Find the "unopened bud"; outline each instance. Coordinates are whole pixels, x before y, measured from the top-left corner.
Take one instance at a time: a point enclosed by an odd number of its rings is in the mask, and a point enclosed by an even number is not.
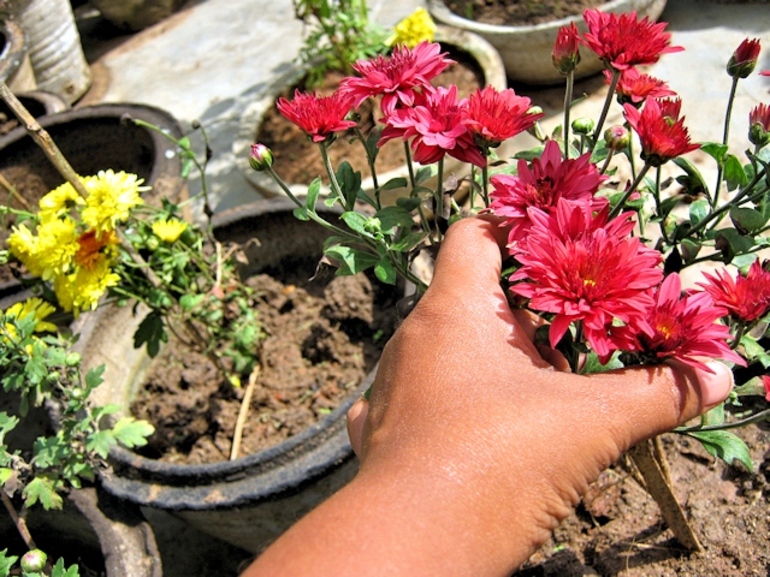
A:
[[[272,166],[273,162],[273,156],[271,150],[266,145],[259,143],[251,144],[251,150],[249,160],[250,166],[256,171],[262,171]]]
[[[615,125],[606,129],[604,133],[604,137],[607,147],[613,151],[618,152],[626,149],[630,144],[631,140],[631,136],[629,132],[625,127],[619,125]]]
[[[555,45],[552,54],[552,61],[555,68],[562,76],[566,76],[571,72],[575,70],[581,58],[579,51],[579,34],[575,23],[573,22],[568,26],[563,26],[558,30]]]
[[[32,573],[41,572],[45,567],[47,560],[47,555],[41,549],[32,549],[23,555],[21,561],[21,567],[23,572],[28,573]]]
[[[760,103],[749,113],[749,125],[750,125],[748,137],[751,143],[760,148],[770,144],[770,105]]]
[[[741,43],[729,60],[726,68],[729,75],[733,78],[745,78],[749,76],[756,66],[761,47],[759,38],[751,39],[746,38]]]
[[[594,130],[595,124],[594,119],[585,117],[575,119],[572,123],[571,126],[574,132],[578,134],[582,134],[586,135],[590,133]]]

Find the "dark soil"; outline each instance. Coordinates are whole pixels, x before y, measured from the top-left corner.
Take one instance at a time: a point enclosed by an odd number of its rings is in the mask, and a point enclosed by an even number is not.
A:
[[[635,577],[711,576],[716,577],[767,577],[770,573],[770,513],[767,505],[770,494],[770,427],[766,424],[735,431],[749,444],[756,472],[748,472],[739,464],[732,468],[708,455],[696,441],[674,434],[664,435],[663,440],[669,464],[674,490],[705,550],[702,554],[687,554],[661,522],[658,508],[631,472],[629,463],[624,459],[602,475],[573,515],[556,530],[551,539],[515,577],[576,577],[589,575]]]
[[[446,0],[447,7],[455,14],[467,19],[488,24],[497,25],[518,26],[543,23],[580,14],[586,9],[605,4],[607,0]]]
[[[275,161],[274,169],[286,183],[308,183],[320,176],[326,181],[326,171],[318,149],[318,145],[309,140],[301,130],[285,118],[273,107],[266,114],[261,125],[257,127],[256,142],[262,142],[272,149]],[[462,53],[446,48],[446,50],[457,63],[446,70],[434,80],[434,85],[448,86],[453,84],[457,86],[460,97],[465,97],[483,84],[483,77],[479,69]],[[340,134],[328,151],[332,166],[336,169],[345,159],[357,170],[361,171],[364,178],[371,176],[365,152],[360,142],[354,139],[355,134],[352,130],[345,134]],[[378,176],[405,165],[406,161],[403,145],[400,140],[393,140],[380,147],[375,166]],[[371,99],[363,103],[357,112],[361,118],[359,125],[365,135],[375,126],[381,116],[378,108],[373,107]],[[328,94],[334,91],[343,77],[342,73],[329,73],[322,84],[314,90],[320,94]],[[290,87],[281,96],[292,99],[296,87]],[[304,86],[300,85],[299,89],[304,90]]]
[[[249,454],[274,445],[307,428],[329,413],[357,388],[375,365],[395,323],[395,292],[369,280],[365,274],[335,278],[327,284],[307,280],[314,267],[313,261],[283,263],[291,274],[272,272],[280,281],[267,274],[258,274],[247,280],[255,292],[254,307],[268,335],[262,345],[260,373],[243,436],[240,455]],[[228,459],[236,420],[245,389],[237,388],[221,378],[209,360],[172,341],[152,363],[144,385],[131,409],[137,417],[149,420],[157,429],[144,454],[169,462],[210,463]]]

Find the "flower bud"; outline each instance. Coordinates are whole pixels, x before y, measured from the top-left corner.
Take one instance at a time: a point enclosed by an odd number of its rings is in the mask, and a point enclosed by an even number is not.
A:
[[[569,26],[563,26],[559,28],[554,48],[552,54],[552,61],[554,66],[562,76],[568,76],[570,72],[575,70],[581,58],[579,51],[578,29],[573,21]]]
[[[271,150],[266,145],[259,143],[251,144],[251,150],[249,160],[250,166],[256,171],[262,171],[272,166],[273,162],[273,156]]]
[[[770,144],[770,105],[760,103],[749,113],[749,132],[748,137],[751,143],[760,148]]]
[[[146,241],[146,245],[149,250],[154,252],[155,251],[159,248],[160,244],[160,242],[158,238],[154,236],[149,236]]]
[[[47,560],[47,556],[41,549],[32,549],[23,555],[21,559],[21,567],[23,572],[30,573],[41,572],[45,567]]]
[[[604,138],[608,148],[615,152],[621,151],[627,148],[630,144],[631,140],[631,136],[628,130],[624,127],[620,125],[615,125],[608,128],[604,133]]]
[[[70,367],[73,367],[79,365],[81,361],[81,355],[76,352],[71,352],[66,355],[65,360],[65,364]]]
[[[761,46],[758,37],[752,40],[745,38],[730,58],[726,68],[729,75],[733,78],[745,78],[749,76],[756,66]]]
[[[585,117],[574,119],[571,125],[572,128],[575,133],[587,135],[593,131],[595,127],[595,123],[593,119]]]

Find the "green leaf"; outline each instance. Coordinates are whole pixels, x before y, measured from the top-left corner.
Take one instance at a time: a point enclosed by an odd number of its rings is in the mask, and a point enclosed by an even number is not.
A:
[[[696,166],[686,158],[682,157],[678,157],[672,161],[685,172],[685,176],[677,176],[676,181],[684,187],[688,194],[697,195],[708,191],[708,188],[702,175]]]
[[[59,558],[54,566],[52,570],[51,577],[79,577],[79,569],[77,565],[73,565],[68,568],[65,567],[63,558]]]
[[[338,168],[336,175],[337,180],[342,190],[345,201],[346,207],[352,207],[356,199],[361,188],[362,178],[360,172],[354,171],[349,162],[343,161]]]
[[[389,180],[384,184],[380,188],[381,191],[405,188],[407,187],[408,183],[407,179],[403,177],[396,177]]]
[[[325,254],[330,258],[339,263],[337,275],[353,275],[372,267],[380,261],[379,257],[363,251],[354,248],[341,245],[336,245],[326,249]]]
[[[179,300],[180,305],[184,311],[189,311],[196,307],[206,296],[202,294],[184,294]]]
[[[308,211],[307,207],[298,207],[293,210],[293,214],[298,220],[303,221],[307,221],[311,218],[308,215]]]
[[[36,477],[27,484],[22,493],[25,500],[25,504],[28,508],[39,501],[46,510],[55,509],[61,509],[63,501],[61,497],[56,493],[53,481],[43,477]]]
[[[158,354],[161,342],[166,342],[168,337],[166,332],[162,315],[157,312],[150,312],[142,321],[138,327],[134,335],[134,348],[140,348],[144,345],[146,345],[147,352],[150,357],[154,357]]]
[[[365,237],[372,238],[372,234],[368,231],[366,225],[370,218],[356,211],[348,211],[341,215],[342,220],[346,223],[349,228],[358,234]]]
[[[17,426],[19,422],[19,418],[15,416],[9,415],[4,411],[0,411],[0,445],[4,444],[4,436],[11,431]]]
[[[703,246],[699,243],[689,238],[684,238],[680,243],[680,249],[681,255],[685,264],[689,264],[694,261]]]
[[[721,403],[709,411],[705,413],[701,416],[701,425],[705,427],[710,426],[722,425],[725,421],[724,403]]]
[[[376,276],[381,282],[392,285],[397,281],[397,273],[395,268],[389,259],[384,255],[376,264],[374,267],[374,271]]]
[[[98,386],[103,382],[102,374],[103,374],[106,368],[104,364],[103,364],[91,369],[87,373],[85,378],[85,382],[88,392],[89,392]]]
[[[586,356],[584,365],[580,372],[583,374],[591,374],[605,372],[623,368],[624,364],[619,359],[620,353],[619,351],[615,352],[606,364],[602,365],[599,360],[598,356],[594,351],[590,351]]]
[[[86,443],[86,448],[87,450],[95,453],[104,459],[108,457],[111,447],[117,443],[112,432],[108,430],[102,430],[94,433],[87,438]]]
[[[11,569],[18,559],[18,556],[7,556],[7,549],[0,550],[0,577],[9,577]]]
[[[701,149],[712,157],[719,162],[721,162],[728,150],[728,146],[715,142],[706,142],[701,144]]]
[[[723,430],[715,431],[693,431],[686,433],[690,436],[700,441],[706,451],[713,456],[721,459],[731,466],[737,460],[745,465],[749,471],[753,470],[753,465],[749,450],[744,441],[734,434],[729,431]]]
[[[423,201],[420,197],[401,197],[396,200],[396,206],[397,206],[411,212],[418,208]]]
[[[740,343],[744,350],[747,360],[751,362],[758,361],[766,368],[770,368],[770,355],[766,352],[764,347],[754,338],[748,334],[744,334],[741,338]]]
[[[701,221],[708,216],[710,207],[709,202],[705,199],[698,199],[690,205],[689,210],[690,219],[693,226],[697,224]]]
[[[305,213],[306,215],[308,211],[312,212],[315,211],[315,207],[320,193],[321,187],[321,178],[315,178],[309,186],[306,199],[305,206],[307,210]],[[303,218],[300,218],[300,220],[307,220],[307,217]],[[296,217],[297,212],[298,208],[295,212]]]
[[[736,228],[743,234],[751,234],[761,230],[764,226],[768,219],[760,211],[750,208],[733,207],[729,213],[731,219]]]
[[[143,420],[138,420],[132,417],[123,417],[113,427],[112,432],[117,440],[128,448],[140,447],[147,444],[147,438],[154,433],[155,429],[151,424]]]
[[[382,232],[386,234],[392,234],[399,228],[410,229],[413,225],[413,221],[411,213],[407,210],[398,206],[390,206],[378,211],[375,216],[380,219]]]
[[[11,477],[14,473],[13,469],[4,467],[0,469],[0,486],[4,485]]]
[[[735,155],[729,154],[724,159],[724,178],[728,190],[733,190],[741,186],[745,186],[748,182],[748,178],[739,160]]]
[[[716,235],[716,240],[715,247],[723,253],[723,262],[728,265],[735,255],[746,253],[754,246],[754,242],[753,238],[747,237],[740,234],[740,232],[733,228],[725,228],[718,231]]]
[[[434,174],[434,164],[429,166],[422,167],[415,173],[415,185],[421,184],[431,178]]]

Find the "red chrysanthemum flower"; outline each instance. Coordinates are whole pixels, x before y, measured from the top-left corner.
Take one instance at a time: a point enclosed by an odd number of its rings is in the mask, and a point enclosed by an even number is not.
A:
[[[765,397],[768,402],[770,402],[770,376],[766,375],[763,375],[762,379],[765,390],[766,395]]]
[[[399,137],[405,140],[412,138],[411,146],[415,162],[423,164],[431,164],[439,161],[447,154],[464,162],[468,162],[480,167],[485,165],[486,160],[463,122],[466,113],[467,99],[457,100],[457,86],[447,87],[440,87],[429,93],[421,95],[413,108],[398,108],[384,118],[385,127],[378,143],[379,147],[391,139]]]
[[[728,74],[733,78],[747,78],[755,68],[758,60],[761,48],[761,44],[758,38],[753,39],[745,38],[731,56],[726,67]]]
[[[636,68],[628,68],[622,72],[616,88],[616,92],[618,99],[622,104],[629,103],[639,104],[649,97],[654,98],[660,98],[677,95],[674,91],[670,89],[665,82],[652,76],[645,74],[641,74]],[[606,79],[606,83],[610,84],[612,77],[612,72],[605,69],[604,74]]]
[[[487,86],[482,89],[477,89],[468,99],[468,104],[463,122],[470,131],[474,135],[481,146],[495,147],[505,140],[531,128],[545,113],[528,113],[531,106],[530,98],[516,95],[515,91],[510,88],[500,91],[491,86]]]
[[[281,97],[277,103],[277,108],[282,115],[301,129],[315,142],[321,142],[327,140],[333,133],[343,131],[356,126],[356,122],[344,119],[352,109],[353,102],[351,97],[343,94],[338,91],[327,97],[321,97],[313,93],[303,93],[296,89],[293,101]]]
[[[770,70],[764,70],[759,72],[759,75],[764,76],[770,76]]]
[[[563,159],[559,144],[554,141],[548,141],[540,159],[533,159],[530,166],[523,158],[518,161],[518,175],[496,175],[491,178],[492,187],[490,208],[493,213],[506,219],[503,226],[510,226],[509,243],[514,243],[526,236],[531,224],[528,208],[536,208],[548,213],[555,210],[559,199],[577,201],[592,199],[606,176],[600,174],[595,165],[590,162],[590,152],[573,159]],[[598,210],[607,200],[596,197],[594,209]]]
[[[431,80],[455,62],[441,52],[441,44],[424,41],[412,49],[402,45],[396,46],[389,57],[380,55],[370,60],[359,60],[352,66],[362,77],[349,77],[343,80],[340,89],[342,93],[351,95],[354,101],[354,107],[358,107],[369,96],[382,96],[381,107],[384,114],[390,114],[400,104],[407,107],[414,106],[417,89],[431,89]]]
[[[670,45],[670,34],[663,32],[667,24],[651,22],[647,17],[638,21],[636,11],[620,14],[603,12],[597,9],[589,9],[584,12],[584,19],[588,27],[588,31],[581,40],[586,46],[597,54],[601,60],[616,70],[624,70],[632,66],[654,64],[662,54],[682,51],[683,47]]]
[[[681,103],[679,99],[667,99],[659,101],[653,98],[647,98],[641,111],[631,104],[624,104],[625,118],[639,136],[642,147],[642,158],[655,167],[660,166],[669,160],[698,149],[700,145],[691,143],[689,133],[683,123],[685,117],[679,118]]]
[[[599,355],[605,357],[615,349],[607,332],[614,321],[628,323],[634,320],[643,323],[642,317],[653,303],[648,290],[659,283],[663,275],[658,265],[662,259],[659,252],[649,248],[630,234],[635,224],[632,213],[624,213],[610,221],[608,204],[595,213],[592,201],[572,202],[561,199],[554,212],[548,213],[535,208],[528,210],[533,223],[526,238],[516,244],[512,253],[522,266],[509,279],[516,283],[510,288],[515,294],[528,298],[531,309],[555,314],[549,332],[550,345],[554,348],[573,322],[581,321],[586,340]]]
[[[770,143],[770,105],[760,103],[750,111],[749,118],[749,141],[758,146],[763,147]]]
[[[571,72],[575,70],[580,61],[581,57],[579,51],[579,33],[575,22],[571,22],[570,24],[559,28],[552,54],[552,61],[554,66],[561,75],[566,76]]]
[[[617,342],[624,339],[623,349],[644,354],[645,360],[673,358],[689,365],[711,371],[702,360],[719,358],[745,366],[745,361],[726,344],[732,337],[728,327],[719,323],[718,319],[727,313],[726,309],[714,304],[709,294],[705,292],[693,292],[683,296],[681,290],[681,280],[678,274],[674,273],[667,276],[661,285],[653,291],[654,304],[645,314],[646,322],[638,324],[634,321],[616,331]]]
[[[716,305],[723,307],[733,316],[743,322],[750,323],[759,319],[770,310],[770,272],[764,269],[759,260],[755,260],[750,267],[746,276],[739,275],[734,279],[726,269],[717,270],[714,275],[703,273],[708,282],[699,284],[713,299]]]

